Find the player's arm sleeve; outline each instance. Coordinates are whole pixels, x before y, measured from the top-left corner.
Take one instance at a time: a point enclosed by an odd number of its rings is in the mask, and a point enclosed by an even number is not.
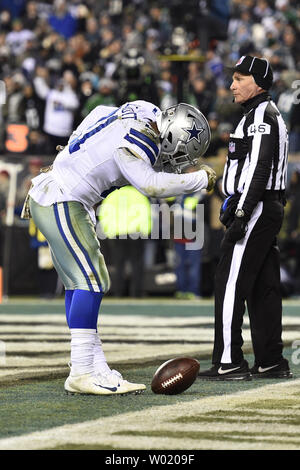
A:
[[[191,193],[207,188],[208,180],[206,172],[202,170],[186,174],[180,174],[157,172],[152,168],[150,164],[132,153],[127,148],[120,148],[114,153],[114,158],[121,172],[126,180],[143,194],[150,197],[168,197]]]
[[[149,123],[143,122],[137,122],[133,121],[128,128],[126,134],[120,143],[120,148],[125,148],[149,165],[153,166],[157,159],[160,152],[160,145],[159,136],[150,125]]]
[[[255,122],[248,127],[247,132],[249,143],[250,162],[245,183],[244,190],[238,204],[238,208],[243,209],[247,217],[250,217],[257,204],[262,198],[270,177],[274,155],[279,152],[279,136],[278,125],[273,118],[266,116],[263,121]]]

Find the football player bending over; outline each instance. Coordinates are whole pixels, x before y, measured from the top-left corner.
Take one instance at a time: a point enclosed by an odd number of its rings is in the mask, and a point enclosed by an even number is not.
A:
[[[71,354],[70,373],[64,384],[66,392],[103,395],[138,393],[146,388],[144,384],[131,383],[123,378],[121,374],[108,366],[97,329],[98,312],[103,295],[110,289],[110,279],[95,230],[96,218],[94,208],[112,190],[130,184],[146,196],[163,198],[213,188],[216,177],[215,172],[208,166],[204,165],[194,172],[190,172],[190,167],[195,167],[211,142],[209,125],[201,112],[192,106],[181,103],[162,112],[153,104],[143,101],[134,101],[117,108],[98,106],[85,118],[69,139],[68,145],[59,152],[52,165],[32,180],[32,185],[25,202],[22,217],[32,217],[36,225],[45,236],[50,246],[54,265],[65,287],[65,305],[67,322],[71,335]]]

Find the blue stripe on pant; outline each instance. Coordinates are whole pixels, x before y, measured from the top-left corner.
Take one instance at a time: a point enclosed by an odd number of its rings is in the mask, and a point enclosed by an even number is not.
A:
[[[105,292],[109,289],[110,283],[109,276],[95,231],[94,226],[88,214],[80,203],[76,202],[69,202],[59,203],[45,207],[38,204],[30,198],[30,209],[34,222],[44,235],[49,243],[53,257],[53,261],[57,271],[66,289],[72,290],[76,289],[89,290],[95,292]]]
[[[90,257],[89,252],[85,249],[83,245],[80,241],[72,225],[68,203],[64,202],[66,203],[63,203],[68,226],[73,237],[82,253],[83,253],[86,260],[91,270],[94,275],[98,285],[99,285],[100,289],[101,292],[102,290],[100,279],[96,269],[94,267]]]
[[[84,276],[89,287],[89,290],[94,291],[88,274],[85,270],[78,256],[78,250],[74,249],[63,228],[62,225],[61,217],[60,217],[57,204],[54,204],[54,210],[57,226],[62,237],[65,243],[67,248],[70,252],[78,265],[81,271]]]

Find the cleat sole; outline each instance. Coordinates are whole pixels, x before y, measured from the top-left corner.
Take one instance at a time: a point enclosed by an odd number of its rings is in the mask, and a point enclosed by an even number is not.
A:
[[[276,375],[275,374],[271,374],[269,375],[261,373],[259,374],[252,374],[253,378],[258,379],[288,379],[293,378],[293,374],[290,372],[284,372]]]
[[[101,394],[85,393],[77,391],[71,391],[65,390],[66,395],[75,396],[73,395],[90,396],[92,395],[97,396],[110,396],[108,397],[115,396],[120,396],[135,395],[139,395],[143,394],[145,390],[135,390],[122,393]]]

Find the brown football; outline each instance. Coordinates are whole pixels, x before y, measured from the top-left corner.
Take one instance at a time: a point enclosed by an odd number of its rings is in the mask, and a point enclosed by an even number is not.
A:
[[[154,394],[165,394],[169,395],[182,393],[190,387],[194,382],[198,374],[200,368],[200,364],[196,359],[189,357],[179,357],[177,358],[171,359],[162,364],[156,371],[152,379],[151,388]]]

